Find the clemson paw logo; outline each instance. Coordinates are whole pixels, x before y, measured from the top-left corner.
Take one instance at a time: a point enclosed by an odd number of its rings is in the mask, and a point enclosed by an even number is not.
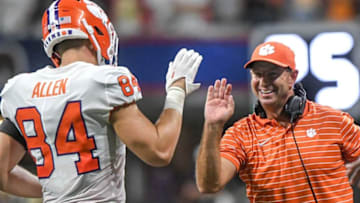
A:
[[[264,46],[259,49],[259,55],[264,56],[266,56],[274,53],[275,51],[275,50],[274,46],[273,46],[269,44],[268,44]]]
[[[315,129],[311,128],[312,129],[308,129],[306,132],[308,137],[311,138],[313,137],[317,134]]]

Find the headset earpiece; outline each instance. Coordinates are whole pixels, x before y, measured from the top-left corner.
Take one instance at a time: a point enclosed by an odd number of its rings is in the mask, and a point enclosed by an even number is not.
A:
[[[302,106],[304,102],[302,98],[298,96],[293,96],[290,98],[289,99],[284,108],[285,112],[289,114],[290,116],[290,123],[294,123],[299,117],[300,116],[302,115],[303,111],[303,110]]]
[[[289,114],[290,116],[290,123],[294,123],[303,113],[305,107],[306,101],[306,92],[303,87],[301,83],[296,83],[294,86],[294,91],[295,95],[289,98],[284,108],[285,112]]]

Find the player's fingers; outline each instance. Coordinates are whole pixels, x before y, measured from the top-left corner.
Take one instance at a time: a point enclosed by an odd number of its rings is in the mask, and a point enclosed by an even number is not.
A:
[[[192,49],[190,50],[188,50],[186,54],[190,59],[191,57],[191,56],[196,52]]]
[[[182,61],[182,60],[184,56],[187,52],[187,49],[183,48],[177,53],[176,57],[175,55],[174,63],[177,64],[181,61]]]
[[[199,53],[195,52],[193,52],[193,53],[190,57],[190,58],[186,63],[184,67],[185,68],[187,68],[186,73],[188,74],[189,78],[193,80],[197,72],[198,67],[195,66],[196,62],[197,62],[197,58],[200,57]]]
[[[190,76],[193,81],[195,77],[197,72],[198,72],[199,67],[202,60],[203,59],[201,55],[198,54],[198,55],[193,64],[191,68],[192,71],[191,72]]]
[[[185,67],[189,66],[191,64],[189,64],[191,60],[192,55],[194,54],[194,50],[188,50],[184,55],[180,61],[180,63],[185,65]]]
[[[203,57],[200,55],[199,54],[195,61],[193,65],[194,68],[199,68],[201,61],[202,63]]]
[[[186,61],[184,62],[186,62],[185,67],[188,67],[188,70],[185,71],[189,72],[193,71],[194,65],[195,62],[197,57],[199,57],[199,53],[198,53],[194,51],[193,52],[190,56],[189,54],[189,59]],[[190,53],[190,52],[191,51],[187,52]]]
[[[193,53],[190,58],[189,62],[189,66],[192,67],[193,67],[194,63],[195,63],[197,58],[199,57],[199,53],[197,52],[193,52]]]
[[[173,61],[169,62],[168,71],[166,77],[166,78],[170,78],[170,74],[174,71],[173,62],[171,62]]]

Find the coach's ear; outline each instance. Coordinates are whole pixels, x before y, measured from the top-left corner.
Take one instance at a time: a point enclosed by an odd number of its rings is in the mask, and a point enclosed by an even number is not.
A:
[[[293,84],[295,84],[298,74],[298,70],[292,70],[291,73],[291,77],[293,80]]]

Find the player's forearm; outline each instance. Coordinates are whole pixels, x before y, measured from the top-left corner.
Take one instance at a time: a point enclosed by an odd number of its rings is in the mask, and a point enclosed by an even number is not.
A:
[[[185,82],[183,78],[179,80],[174,82],[173,86],[168,89],[168,93],[165,100],[164,109],[155,125],[157,133],[157,139],[155,143],[156,151],[158,155],[160,162],[152,164],[155,166],[164,166],[169,164],[173,157],[178,140],[180,135],[182,122],[182,116],[183,108],[185,97],[185,92],[184,90],[185,86]]]
[[[133,153],[134,153],[142,160],[149,165],[157,167],[164,166],[170,163],[179,137],[182,121],[182,115],[177,111],[171,108],[165,109],[161,114],[158,121],[155,125],[142,114],[135,103],[122,106],[112,112],[110,120],[116,133],[119,137]]]
[[[182,122],[182,115],[177,111],[173,109],[165,109],[160,116],[160,117],[156,124],[156,127],[158,134],[156,145],[156,150],[161,158],[161,162],[163,163],[158,163],[159,165],[157,166],[164,166],[169,164],[172,159],[173,156],[177,145],[181,130]]]
[[[41,198],[42,196],[42,188],[39,182],[37,177],[26,170],[18,166],[15,166],[11,171],[9,174],[7,183],[4,189],[5,192],[18,196],[36,198]]]
[[[199,152],[196,164],[196,180],[197,186],[200,192],[205,193],[213,193],[221,190],[223,186],[220,183],[221,166],[219,146],[220,144],[220,140],[223,129],[222,125],[217,125],[219,124],[213,125],[209,124],[205,121],[203,132],[202,140],[201,140]]]

